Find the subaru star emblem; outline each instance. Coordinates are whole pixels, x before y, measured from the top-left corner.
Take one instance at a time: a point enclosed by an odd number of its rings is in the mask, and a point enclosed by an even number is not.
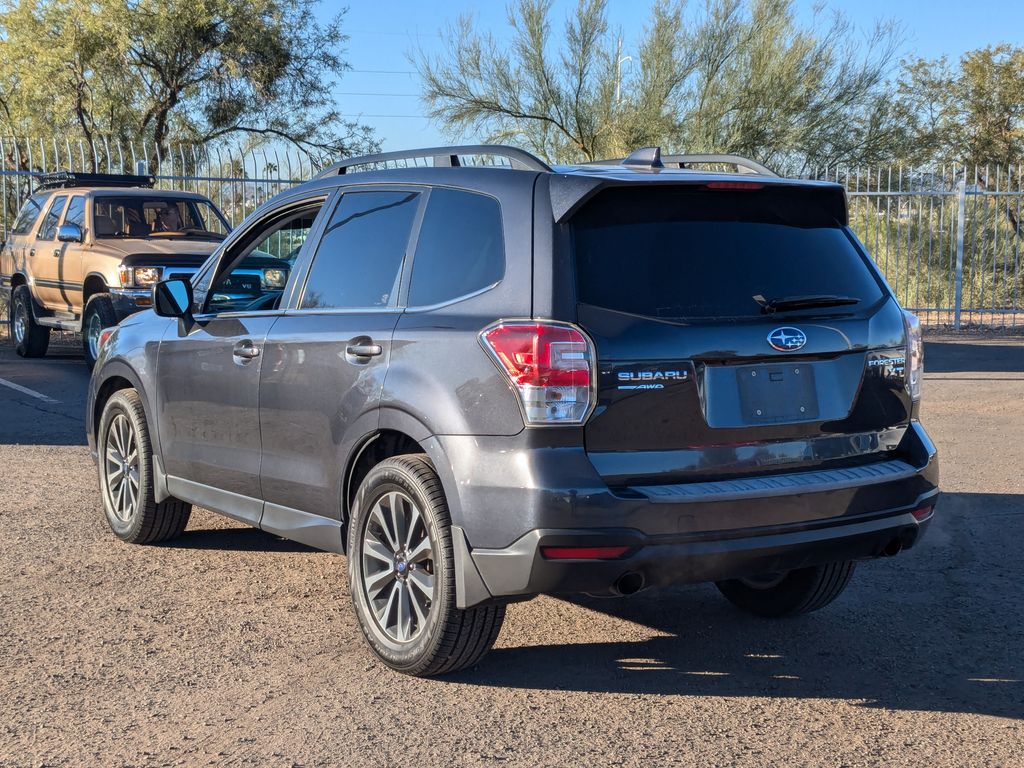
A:
[[[804,332],[794,327],[781,327],[775,329],[768,335],[767,340],[771,347],[779,351],[785,352],[798,350],[806,344],[807,338]]]

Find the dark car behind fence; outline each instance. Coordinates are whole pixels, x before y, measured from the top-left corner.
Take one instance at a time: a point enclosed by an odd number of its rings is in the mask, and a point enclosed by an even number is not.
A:
[[[1024,184],[1021,167],[968,167],[957,163],[924,168],[886,167],[820,169],[811,176],[844,184],[848,190],[851,226],[876,260],[903,306],[918,313],[926,326],[1024,330],[1024,274],[1022,258]],[[331,159],[280,148],[245,149],[226,146],[178,145],[162,154],[151,145],[0,139],[0,241],[4,240],[38,173],[81,170],[117,173],[151,172],[160,188],[188,190],[209,196],[235,226],[270,197],[308,178]],[[7,335],[7,307],[0,305],[0,334]]]

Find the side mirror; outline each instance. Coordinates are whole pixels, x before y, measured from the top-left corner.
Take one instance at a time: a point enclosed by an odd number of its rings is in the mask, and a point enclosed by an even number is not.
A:
[[[84,239],[83,230],[78,224],[72,223],[65,223],[60,226],[58,230],[57,237],[58,241],[65,242],[81,243]]]
[[[190,327],[192,323],[192,317],[193,295],[191,283],[182,279],[169,279],[157,283],[153,288],[153,305],[155,313],[159,316],[177,318],[184,321]]]

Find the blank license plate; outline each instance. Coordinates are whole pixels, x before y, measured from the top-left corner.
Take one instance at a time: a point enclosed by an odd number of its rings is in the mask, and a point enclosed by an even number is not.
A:
[[[741,413],[748,423],[772,423],[811,420],[818,418],[818,405],[812,364],[797,364],[744,366],[737,369],[737,374]]]

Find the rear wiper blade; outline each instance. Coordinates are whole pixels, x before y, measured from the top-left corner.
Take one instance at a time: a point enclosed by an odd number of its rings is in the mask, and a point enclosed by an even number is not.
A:
[[[851,305],[859,303],[859,299],[850,296],[832,295],[813,295],[771,298],[767,299],[759,294],[752,297],[761,307],[762,314],[770,314],[780,311],[815,308],[820,308]]]

